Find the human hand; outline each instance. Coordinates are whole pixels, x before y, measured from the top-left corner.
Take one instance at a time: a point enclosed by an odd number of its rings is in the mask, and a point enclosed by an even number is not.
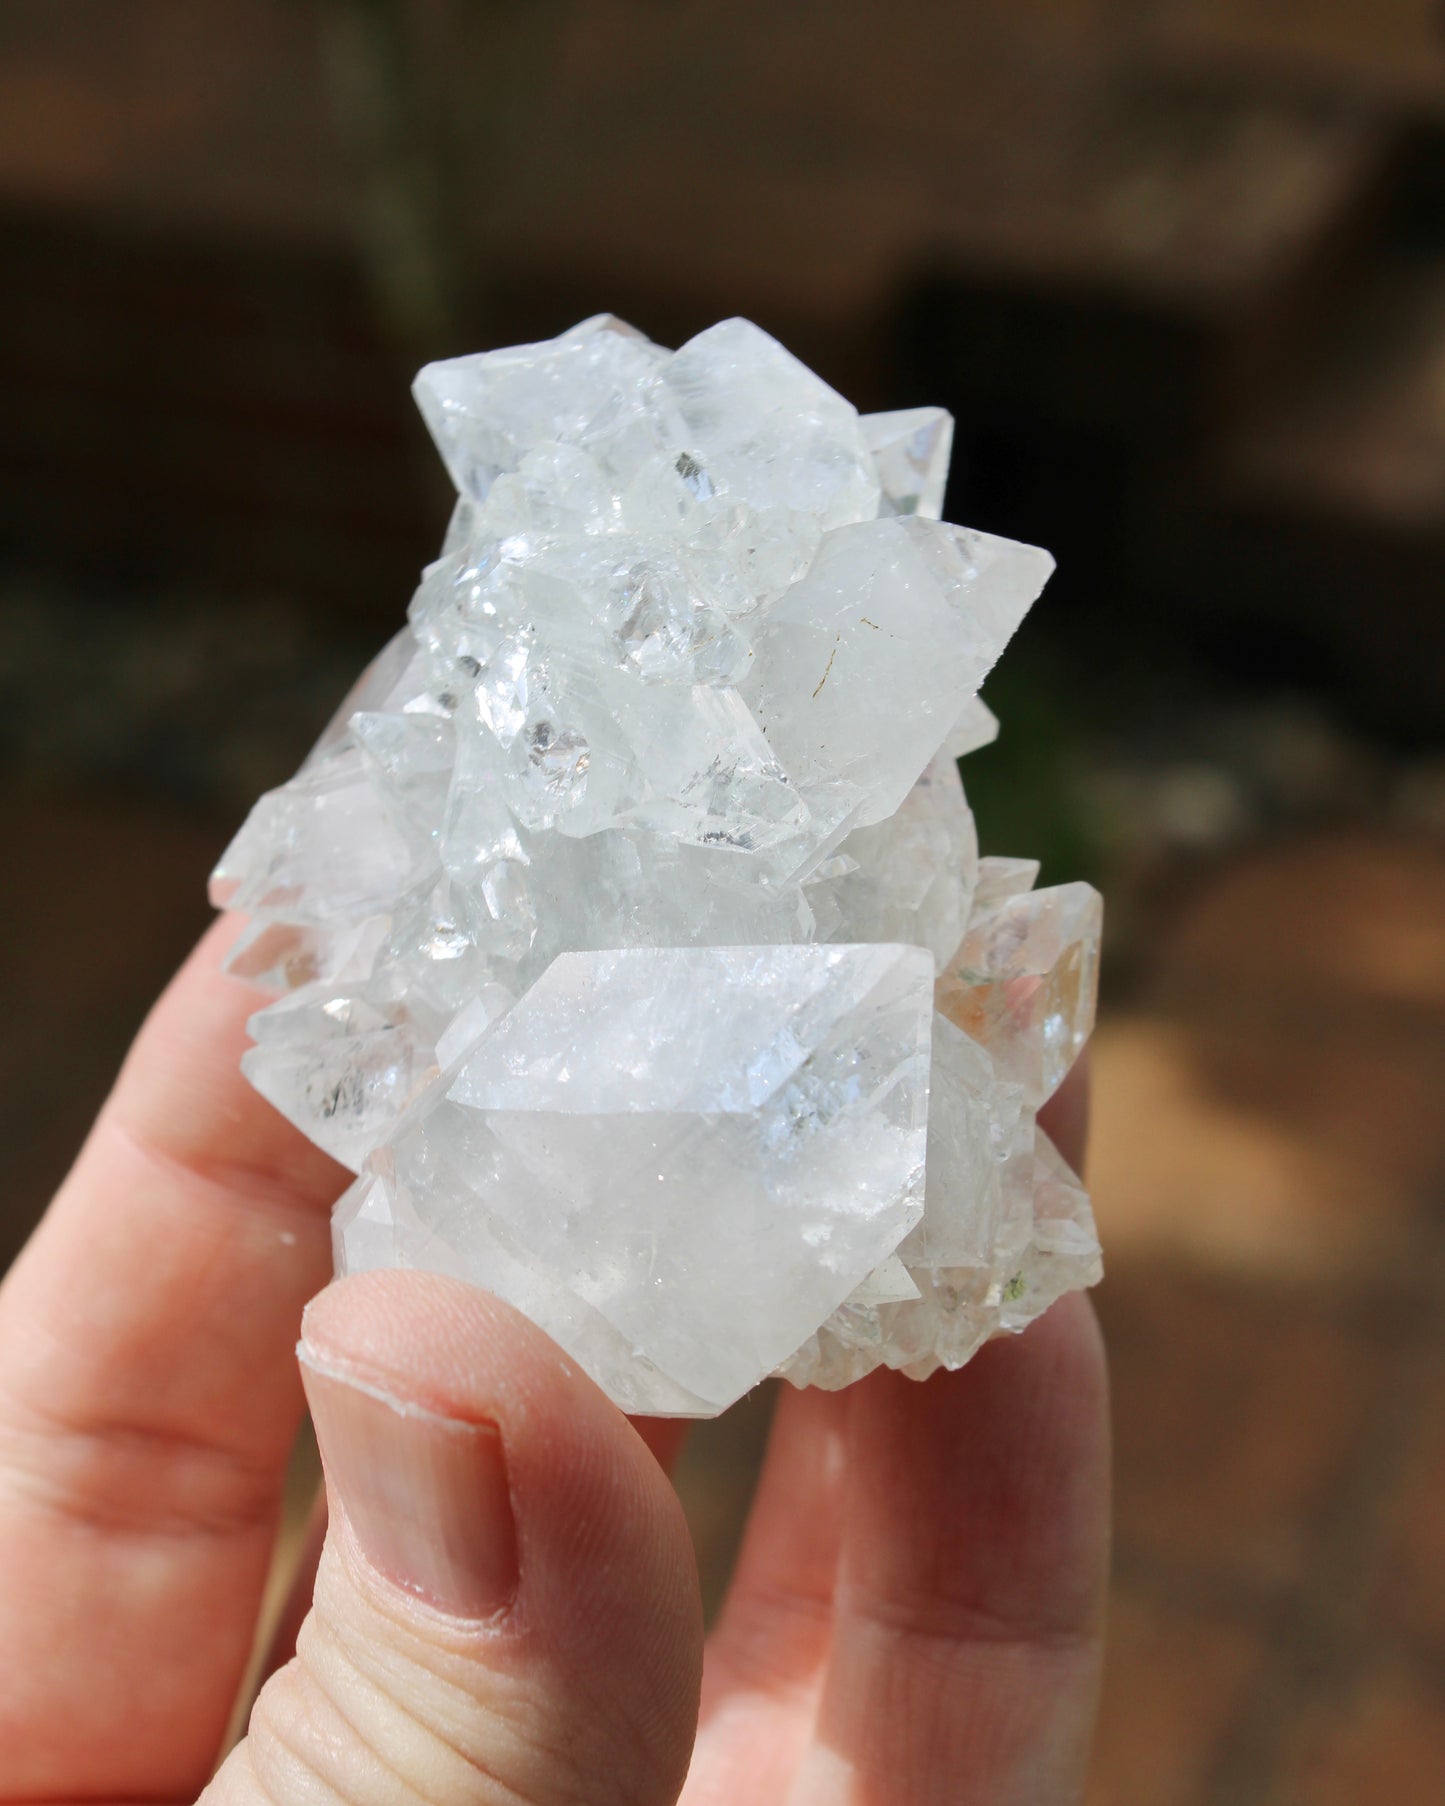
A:
[[[237,923],[217,923],[153,1012],[72,1172],[0,1292],[0,1801],[186,1801],[206,1787],[244,1669],[275,1534],[283,1475],[304,1402],[294,1349],[306,1302],[300,1362],[326,1467],[331,1524],[295,1658],[274,1674],[205,1797],[237,1806],[662,1806],[681,1793],[686,1806],[913,1806],[944,1802],[1062,1806],[1079,1798],[1096,1694],[1108,1519],[1107,1404],[1101,1347],[1087,1300],[1069,1296],[1021,1338],[993,1342],[964,1371],[919,1384],[883,1372],[840,1394],[783,1390],[732,1593],[704,1654],[697,1579],[687,1528],[661,1464],[678,1440],[667,1425],[631,1425],[542,1334],[496,1300],[434,1275],[386,1272],[330,1284],[329,1207],[348,1177],[250,1092],[237,1067],[253,996],[219,970]],[[1082,1137],[1082,1085],[1072,1082],[1053,1103],[1055,1137],[1076,1161]]]

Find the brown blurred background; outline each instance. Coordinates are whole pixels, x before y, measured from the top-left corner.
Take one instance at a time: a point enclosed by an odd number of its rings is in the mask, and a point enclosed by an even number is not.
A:
[[[1099,1297],[1117,1376],[1119,1545],[1110,1662],[1090,1806],[1285,1806],[1445,1798],[1445,688],[1445,19],[1436,0],[749,0],[8,0],[0,15],[0,822],[8,878],[0,892],[0,1128],[9,1159],[0,1264],[18,1247],[73,1150],[146,1003],[205,919],[204,874],[255,792],[287,775],[363,658],[391,632],[445,522],[445,484],[406,392],[421,359],[544,334],[608,308],[669,343],[735,311],[766,325],[864,408],[944,401],[959,418],[949,517],[1050,545],[1062,568],[987,689],[1005,734],[965,770],[987,851],[1044,854],[1047,877],[1097,880],[1111,909],[1092,1174],[1111,1269]],[[682,1475],[712,1598],[721,1586],[767,1411],[764,1399],[698,1436]]]

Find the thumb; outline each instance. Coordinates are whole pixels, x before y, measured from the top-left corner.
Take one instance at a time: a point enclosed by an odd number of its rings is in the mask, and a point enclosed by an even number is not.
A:
[[[454,1281],[420,1273],[375,1272],[334,1283],[307,1308],[299,1354],[326,1474],[331,1524],[296,1657],[261,1690],[248,1730],[203,1797],[212,1806],[492,1806],[671,1806],[683,1784],[696,1726],[702,1638],[697,1576],[686,1526],[670,1484],[627,1421],[543,1334],[501,1303]]]

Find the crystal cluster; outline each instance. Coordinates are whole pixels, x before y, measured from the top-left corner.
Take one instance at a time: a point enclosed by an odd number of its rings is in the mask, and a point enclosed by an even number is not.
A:
[[[759,328],[728,320],[670,353],[608,316],[547,342],[429,365],[417,378],[417,400],[460,494],[440,559],[425,571],[404,628],[367,670],[294,779],[258,802],[213,875],[213,900],[250,917],[230,970],[279,996],[253,1018],[244,1071],[266,1098],[359,1177],[335,1211],[337,1266],[438,1268],[486,1286],[537,1321],[628,1410],[713,1415],[767,1375],[836,1388],[883,1363],[919,1377],[963,1363],[993,1333],[1021,1329],[1063,1292],[1097,1280],[1100,1260],[1087,1194],[1035,1121],[1092,1027],[1102,905],[1086,884],[1035,891],[1032,861],[980,857],[956,762],[997,732],[977,689],[1053,569],[1046,552],[940,522],[952,421],[938,408],[863,417]]]

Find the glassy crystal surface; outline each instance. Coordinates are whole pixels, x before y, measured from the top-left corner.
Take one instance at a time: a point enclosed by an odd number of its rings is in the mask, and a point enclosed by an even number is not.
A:
[[[876,467],[881,489],[880,514],[919,515],[935,520],[941,519],[953,437],[953,418],[944,410],[933,406],[863,416],[862,423],[866,441]]]
[[[835,840],[839,829],[872,825],[895,813],[996,660],[1053,567],[1046,553],[939,523],[916,518],[871,520],[839,529],[826,537],[808,573],[774,603],[753,636],[754,660],[740,689],[783,769],[790,774],[811,817],[803,858]]]
[[[718,1410],[766,1376],[895,1249],[922,1212],[933,962],[923,950],[889,945],[635,949],[563,955],[460,1059],[434,1104],[403,1127],[391,1147],[395,1176],[419,1222],[452,1250],[453,1268],[496,1290],[497,1279],[470,1261],[475,1226],[566,1284],[662,1373]]]
[[[938,983],[939,1009],[991,1053],[1000,1073],[1021,1085],[1034,1108],[1055,1092],[1093,1029],[1097,998],[1102,899],[1091,885],[1076,883],[1012,896],[977,914]]]
[[[992,743],[997,737],[999,730],[999,720],[979,696],[974,696],[966,705],[945,742],[944,751],[948,757],[958,760]]]
[[[357,1169],[374,1146],[387,1138],[407,1106],[437,1073],[435,1044],[442,1020],[420,997],[388,997],[389,984],[347,986],[317,982],[258,1013],[249,1024],[255,1043],[242,1057],[242,1069],[252,1084],[317,1144],[342,1163]]]
[[[980,918],[1008,899],[1031,890],[1036,882],[1040,871],[1040,862],[1036,860],[1003,856],[986,856],[980,859],[972,906],[974,916]]]
[[[869,827],[857,828],[839,843],[836,854],[815,870],[803,886],[820,939],[899,941],[927,946],[941,965],[960,944],[968,919],[979,864],[976,832],[955,761],[941,754],[930,762],[894,814]]]
[[[293,780],[260,799],[215,870],[212,899],[250,916],[228,969],[273,999],[255,1015],[244,1071],[276,1107],[359,1176],[333,1218],[339,1267],[432,1267],[489,1287],[543,1326],[629,1411],[712,1414],[768,1373],[836,1387],[883,1363],[918,1376],[963,1362],[991,1335],[1021,1329],[1063,1291],[1099,1275],[1088,1197],[1033,1120],[1090,1031],[1097,970],[1100,901],[1085,885],[1036,892],[1037,862],[980,855],[957,763],[999,732],[978,689],[1053,568],[1041,550],[940,521],[953,422],[932,407],[865,417],[756,325],[730,319],[671,352],[604,314],[554,340],[427,365],[414,392],[459,494],[437,561],[423,571],[403,628],[367,667]]]

